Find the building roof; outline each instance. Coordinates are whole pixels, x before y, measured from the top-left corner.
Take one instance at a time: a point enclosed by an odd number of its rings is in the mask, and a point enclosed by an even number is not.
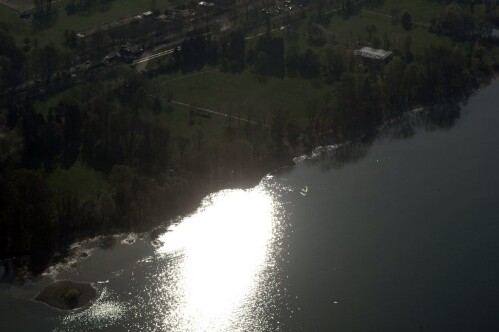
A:
[[[361,49],[354,51],[354,54],[362,57],[374,60],[383,61],[388,58],[393,54],[392,52],[380,49],[376,49],[369,47],[362,47]]]

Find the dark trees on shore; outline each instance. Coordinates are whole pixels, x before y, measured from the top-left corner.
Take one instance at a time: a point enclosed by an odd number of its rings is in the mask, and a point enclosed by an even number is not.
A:
[[[284,79],[285,73],[284,39],[280,37],[274,38],[269,35],[271,34],[266,34],[258,38],[257,44],[255,48],[248,51],[248,63],[252,65],[255,73],[266,76],[272,76]]]
[[[228,38],[222,40],[221,45],[221,50],[220,54],[221,58],[221,69],[224,71],[228,71],[233,73],[242,72],[245,68],[245,39],[244,34],[242,30],[238,29],[233,31],[229,34]]]
[[[24,64],[25,58],[22,52],[17,47],[14,40],[11,36],[0,29],[0,91],[11,87],[16,86],[22,82],[23,78]]]
[[[52,202],[49,189],[43,177],[38,172],[27,170],[16,170],[2,175],[0,178],[0,200],[2,207],[2,212],[0,215],[1,242],[0,251],[0,257],[7,257],[14,254],[34,252],[38,250],[47,250],[51,245],[52,227]]]
[[[402,27],[406,30],[412,30],[412,18],[411,14],[407,11],[404,11],[401,17],[401,23]]]

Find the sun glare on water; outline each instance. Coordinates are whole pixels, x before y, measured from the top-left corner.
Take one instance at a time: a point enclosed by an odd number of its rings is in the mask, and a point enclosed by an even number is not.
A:
[[[164,326],[169,326],[184,331],[220,331],[234,328],[234,322],[244,320],[245,310],[244,303],[253,296],[260,280],[260,273],[268,262],[267,257],[270,243],[273,236],[274,203],[272,198],[261,186],[250,190],[230,190],[217,193],[208,200],[199,211],[185,219],[172,230],[162,235],[159,240],[164,244],[157,251],[168,256],[177,256],[178,260],[174,267],[177,271],[175,286],[165,285],[164,291],[174,291],[176,304],[170,309],[165,318]]]

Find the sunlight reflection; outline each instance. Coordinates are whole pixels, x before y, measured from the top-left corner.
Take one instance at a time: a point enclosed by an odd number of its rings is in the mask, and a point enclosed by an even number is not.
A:
[[[220,331],[228,328],[236,319],[240,320],[238,312],[243,306],[245,301],[254,293],[259,281],[259,275],[265,265],[270,243],[273,235],[273,198],[260,186],[250,190],[232,190],[220,192],[212,196],[199,211],[183,220],[174,230],[163,234],[159,240],[164,244],[158,249],[159,253],[171,255],[181,255],[178,264],[177,286],[170,285],[165,287],[167,291],[176,289],[175,297],[179,302],[175,313],[171,313],[164,320],[177,320],[164,323],[169,326],[174,325],[181,330],[209,331]]]

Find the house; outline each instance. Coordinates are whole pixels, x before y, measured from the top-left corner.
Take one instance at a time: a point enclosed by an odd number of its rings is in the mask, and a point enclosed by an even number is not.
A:
[[[354,51],[354,55],[358,56],[362,59],[365,64],[375,65],[379,65],[388,63],[392,60],[393,56],[393,52],[380,49],[376,49],[369,47],[362,47],[362,48]]]
[[[197,4],[200,6],[206,7],[210,7],[214,6],[214,3],[202,1]]]
[[[141,46],[137,45],[123,44],[119,52],[121,57],[125,62],[127,62],[131,63],[136,58],[143,52],[143,48]]]

